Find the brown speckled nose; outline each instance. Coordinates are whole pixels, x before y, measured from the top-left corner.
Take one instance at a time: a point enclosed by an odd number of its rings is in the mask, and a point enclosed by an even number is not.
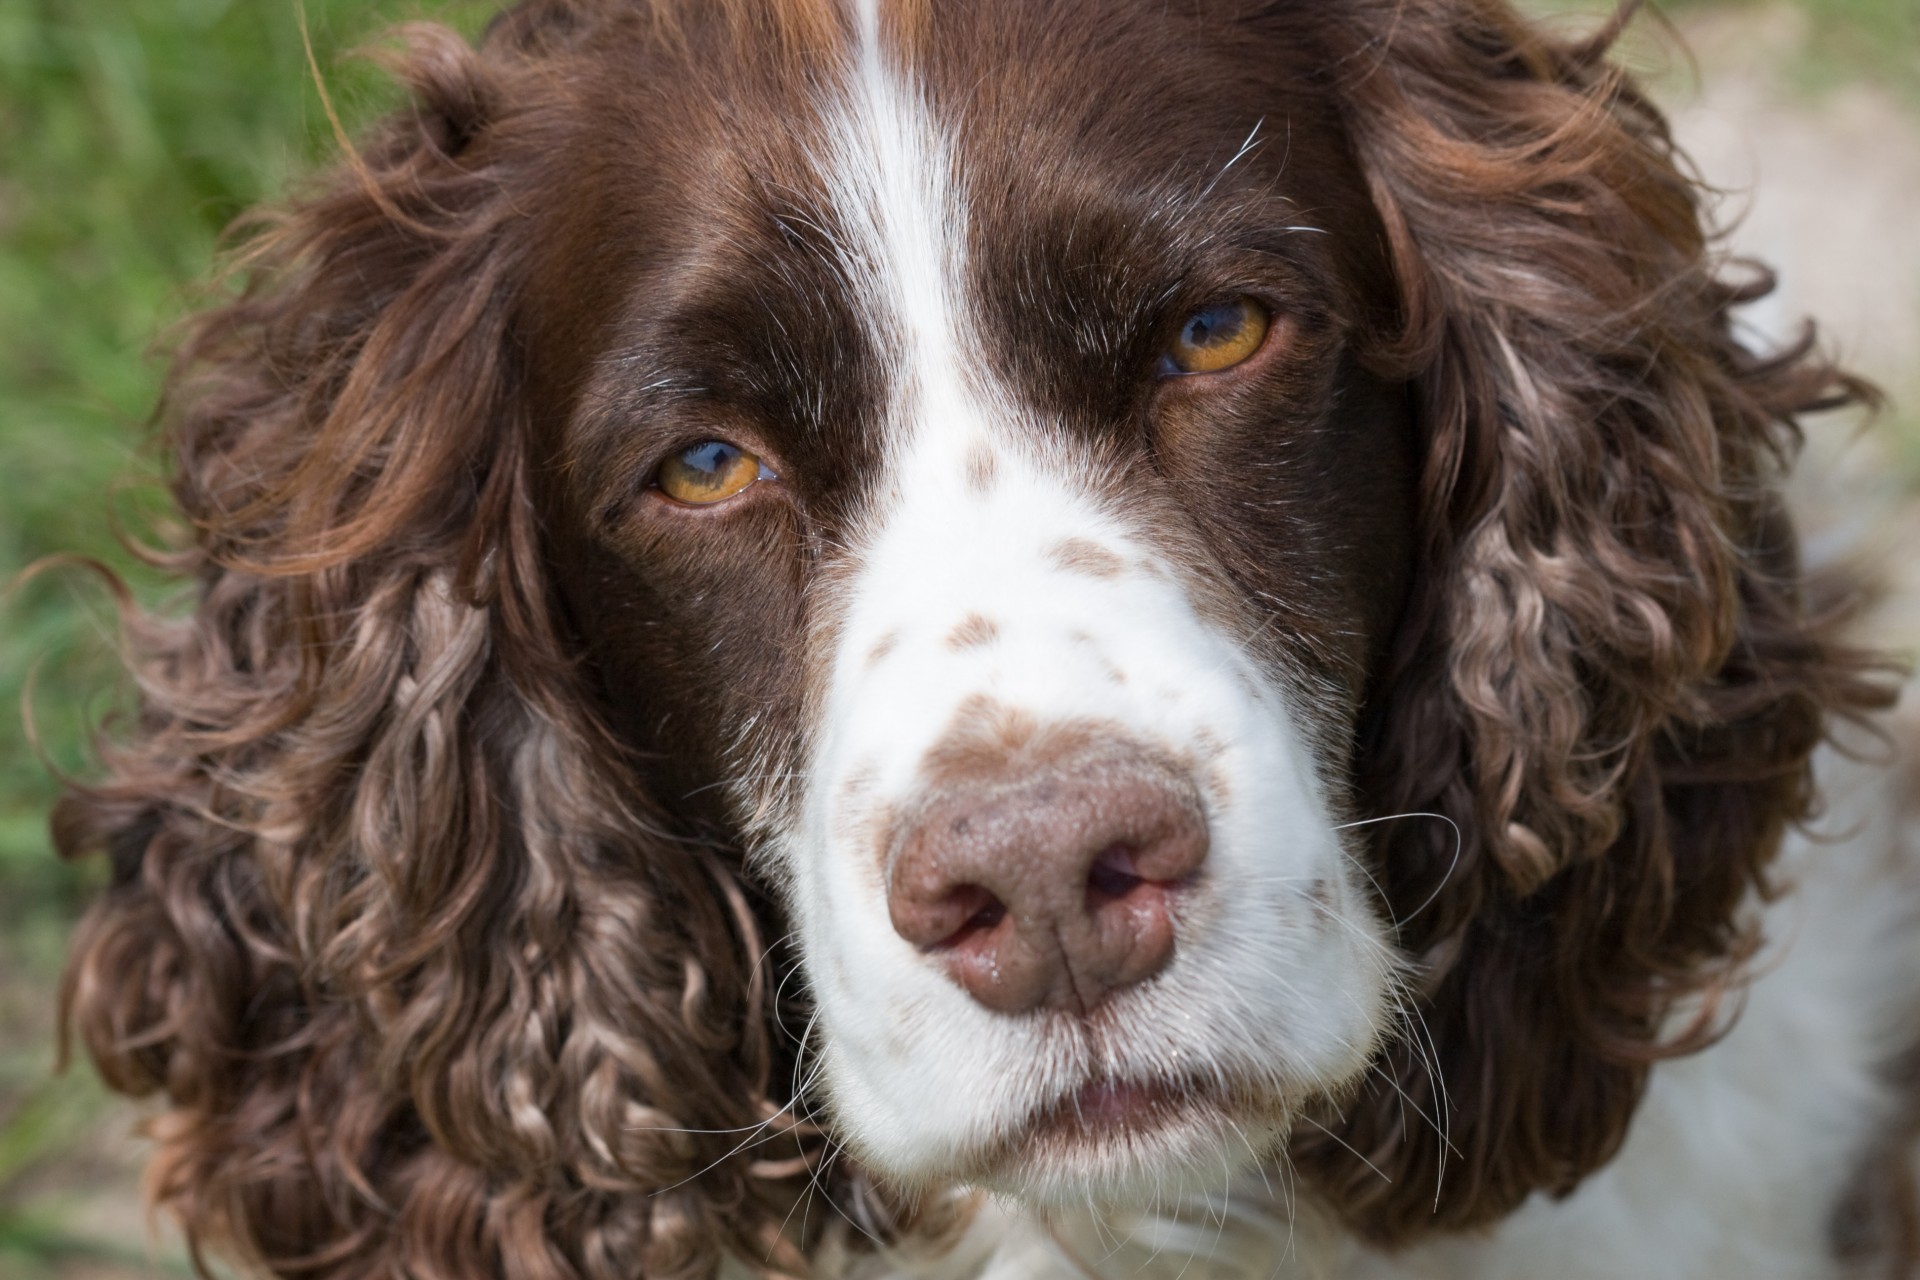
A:
[[[889,869],[889,908],[893,926],[904,939],[943,961],[954,980],[986,1007],[1009,1014],[1045,1007],[1085,1013],[1116,990],[1145,980],[1160,970],[1174,953],[1174,898],[1199,874],[1209,846],[1206,822],[1197,789],[1184,772],[1162,757],[1127,741],[1105,741],[1013,777],[969,777],[932,788],[896,836]]]

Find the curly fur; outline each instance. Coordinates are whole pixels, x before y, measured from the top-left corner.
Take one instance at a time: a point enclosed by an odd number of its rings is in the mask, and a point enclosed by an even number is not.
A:
[[[1702,231],[1699,187],[1684,174],[1661,116],[1603,56],[1618,26],[1583,44],[1561,45],[1494,4],[1413,3],[1354,23],[1347,47],[1364,50],[1368,31],[1388,31],[1376,69],[1356,84],[1350,118],[1389,234],[1406,307],[1396,353],[1415,374],[1428,433],[1420,590],[1361,762],[1373,812],[1443,812],[1465,833],[1456,864],[1451,830],[1387,823],[1376,864],[1395,919],[1411,916],[1400,942],[1423,961],[1435,1073],[1411,1043],[1390,1051],[1388,1077],[1296,1156],[1330,1187],[1353,1226],[1382,1241],[1498,1219],[1536,1188],[1565,1192],[1617,1149],[1651,1062],[1700,1047],[1719,1024],[1711,1013],[1751,945],[1735,919],[1742,898],[1760,890],[1784,826],[1809,814],[1808,759],[1831,713],[1858,713],[1890,701],[1865,658],[1834,644],[1837,605],[1803,581],[1776,488],[1800,440],[1794,417],[1871,397],[1870,390],[1814,355],[1811,337],[1767,359],[1749,354],[1728,331],[1731,309],[1768,291],[1770,278],[1724,281]],[[1677,999],[1706,994],[1708,1015],[1666,1028]],[[1414,1109],[1438,1116],[1446,1102],[1452,1153]],[[1365,1153],[1390,1186],[1341,1144]]]
[[[347,171],[251,234],[241,297],[205,317],[182,349],[163,413],[175,462],[174,494],[197,536],[166,563],[196,591],[187,620],[129,615],[129,647],[142,709],[102,784],[70,795],[54,819],[60,849],[109,853],[115,882],[75,939],[66,1015],[116,1089],[167,1096],[153,1185],[200,1241],[221,1238],[280,1275],[553,1276],[703,1275],[724,1247],[762,1258],[790,1197],[777,1150],[729,1162],[730,1131],[775,1116],[770,986],[753,898],[722,854],[676,839],[597,718],[547,595],[525,461],[527,428],[514,411],[505,276],[514,264],[511,186],[467,145],[540,68],[508,28],[478,57],[445,31],[414,28],[404,68],[419,105],[384,127]]]
[[[125,612],[139,712],[106,749],[102,781],[70,790],[54,817],[63,855],[106,854],[114,878],[74,941],[65,1019],[116,1090],[163,1097],[153,1187],[200,1247],[223,1247],[283,1277],[584,1278],[710,1276],[724,1256],[798,1272],[831,1213],[789,1218],[821,1171],[825,1140],[789,1109],[797,1010],[777,1006],[786,925],[728,850],[654,801],[551,587],[515,312],[531,253],[515,193],[545,182],[539,141],[603,24],[648,22],[654,9],[606,0],[529,0],[498,22],[477,51],[440,28],[411,27],[398,66],[413,98],[336,171],[245,230],[238,295],[199,318],[179,352],[160,415],[189,538],[162,559],[190,592],[184,613]],[[1806,344],[1760,359],[1729,335],[1729,312],[1767,286],[1724,279],[1660,116],[1591,42],[1560,43],[1490,0],[1268,4],[1245,22],[1313,41],[1386,229],[1402,302],[1371,352],[1416,388],[1423,439],[1416,594],[1370,702],[1354,767],[1367,813],[1443,812],[1460,826],[1461,850],[1437,824],[1382,824],[1371,866],[1418,973],[1430,1043],[1390,1045],[1362,1095],[1294,1142],[1294,1161],[1349,1226],[1382,1243],[1494,1221],[1534,1190],[1567,1191],[1617,1149],[1651,1063],[1710,1038],[1750,945],[1735,908],[1758,890],[1781,832],[1813,804],[1806,764],[1829,719],[1885,702],[1864,661],[1832,640],[1831,610],[1798,569],[1776,487],[1797,442],[1794,416],[1864,397]],[[936,1232],[836,1165],[820,1187],[863,1225],[904,1238]]]

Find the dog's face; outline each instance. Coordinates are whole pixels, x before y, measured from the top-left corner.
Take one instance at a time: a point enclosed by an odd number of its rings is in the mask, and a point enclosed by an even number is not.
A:
[[[162,623],[126,605],[142,705],[96,787],[73,787],[54,817],[62,851],[109,853],[116,877],[75,942],[66,1016],[117,1088],[169,1095],[154,1183],[200,1243],[224,1237],[283,1271],[699,1275],[726,1254],[797,1273],[835,1215],[794,1211],[812,1189],[883,1239],[937,1236],[931,1183],[974,1182],[1042,1202],[1177,1196],[1285,1147],[1300,1190],[1365,1238],[1394,1245],[1496,1222],[1537,1192],[1566,1192],[1616,1153],[1653,1063],[1712,1034],[1676,1007],[1725,1008],[1777,837],[1812,801],[1806,766],[1828,715],[1887,700],[1805,594],[1777,494],[1797,415],[1861,390],[1804,348],[1758,360],[1731,337],[1730,310],[1764,289],[1721,281],[1659,114],[1604,62],[1605,40],[1560,40],[1496,0],[521,0],[479,44],[417,26],[399,63],[414,100],[248,245],[245,290],[193,323],[162,408],[192,612]]]
[[[557,149],[579,182],[545,207],[525,355],[552,454],[545,482],[562,579],[622,729],[659,763],[666,802],[737,832],[783,891],[817,1015],[809,1078],[850,1148],[875,1172],[914,1185],[959,1178],[1043,1198],[1150,1194],[1174,1175],[1208,1177],[1270,1152],[1301,1102],[1341,1090],[1365,1068],[1390,1020],[1396,959],[1346,832],[1355,727],[1408,590],[1415,448],[1406,389],[1367,371],[1368,333],[1395,309],[1378,218],[1305,56],[1220,22],[1151,6],[1103,6],[1099,39],[1044,5],[931,6],[915,30],[862,4],[854,28],[794,33],[786,56],[754,58],[719,16],[606,58]]]

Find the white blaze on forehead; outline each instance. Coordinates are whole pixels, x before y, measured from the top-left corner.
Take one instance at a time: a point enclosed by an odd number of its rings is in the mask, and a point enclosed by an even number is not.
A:
[[[775,838],[818,1011],[820,1079],[858,1155],[903,1179],[944,1177],[957,1159],[1092,1079],[1260,1078],[1291,1090],[1344,1080],[1363,1065],[1381,1022],[1387,968],[1377,926],[1362,908],[1325,928],[1306,891],[1330,885],[1334,904],[1359,901],[1287,700],[1230,634],[1195,611],[1185,575],[1144,529],[1102,500],[1096,457],[1002,382],[989,363],[969,285],[967,195],[955,144],[904,60],[884,45],[878,0],[854,0],[858,44],[827,108],[818,163],[856,313],[868,324],[883,384],[873,423],[882,460],[863,521],[846,535],[827,672],[796,811]],[[926,782],[922,764],[963,708],[986,701],[1040,724],[1095,721],[1203,769],[1212,849],[1167,970],[1119,997],[1133,1033],[1099,1043],[1044,1037],[1035,1021],[988,1012],[891,928],[884,884],[888,813],[908,813]],[[1196,1138],[1190,1157],[1218,1164],[1219,1153]]]
[[[967,345],[959,298],[963,287],[966,216],[949,143],[932,119],[928,102],[883,46],[878,0],[856,0],[858,46],[847,101],[832,120],[826,177],[843,234],[847,264],[870,307],[883,360],[893,378],[889,420],[909,405],[923,412],[928,405],[956,406],[966,402],[961,353]]]
[[[967,196],[956,149],[902,51],[888,47],[878,0],[855,0],[857,44],[841,100],[830,109],[822,167],[857,312],[867,320],[883,382],[877,423],[883,460],[863,526],[849,540],[856,567],[840,624],[819,763],[833,764],[836,746],[873,745],[872,707],[883,703],[890,712],[879,782],[901,784],[967,692],[1022,696],[1023,711],[1084,717],[1094,697],[1057,697],[1064,666],[1083,676],[1094,670],[1090,659],[1063,664],[1057,652],[1031,655],[985,687],[978,674],[943,663],[930,689],[926,667],[909,661],[877,674],[865,670],[864,655],[882,637],[908,625],[921,650],[971,613],[1029,631],[1042,620],[1055,637],[1067,634],[1087,599],[1062,590],[1049,552],[1073,540],[1121,547],[1130,534],[1094,500],[1086,463],[1003,384],[985,360],[969,281]],[[849,696],[870,709],[849,735]],[[990,486],[970,479],[983,464],[993,472]]]

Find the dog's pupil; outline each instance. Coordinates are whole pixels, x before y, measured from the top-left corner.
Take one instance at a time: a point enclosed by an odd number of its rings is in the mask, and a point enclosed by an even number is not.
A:
[[[739,448],[722,441],[707,441],[687,449],[681,456],[682,463],[700,479],[709,483],[716,482],[733,468],[740,454]]]
[[[1183,339],[1189,346],[1208,347],[1232,340],[1238,334],[1243,318],[1242,310],[1238,304],[1217,304],[1198,313],[1189,320]]]

